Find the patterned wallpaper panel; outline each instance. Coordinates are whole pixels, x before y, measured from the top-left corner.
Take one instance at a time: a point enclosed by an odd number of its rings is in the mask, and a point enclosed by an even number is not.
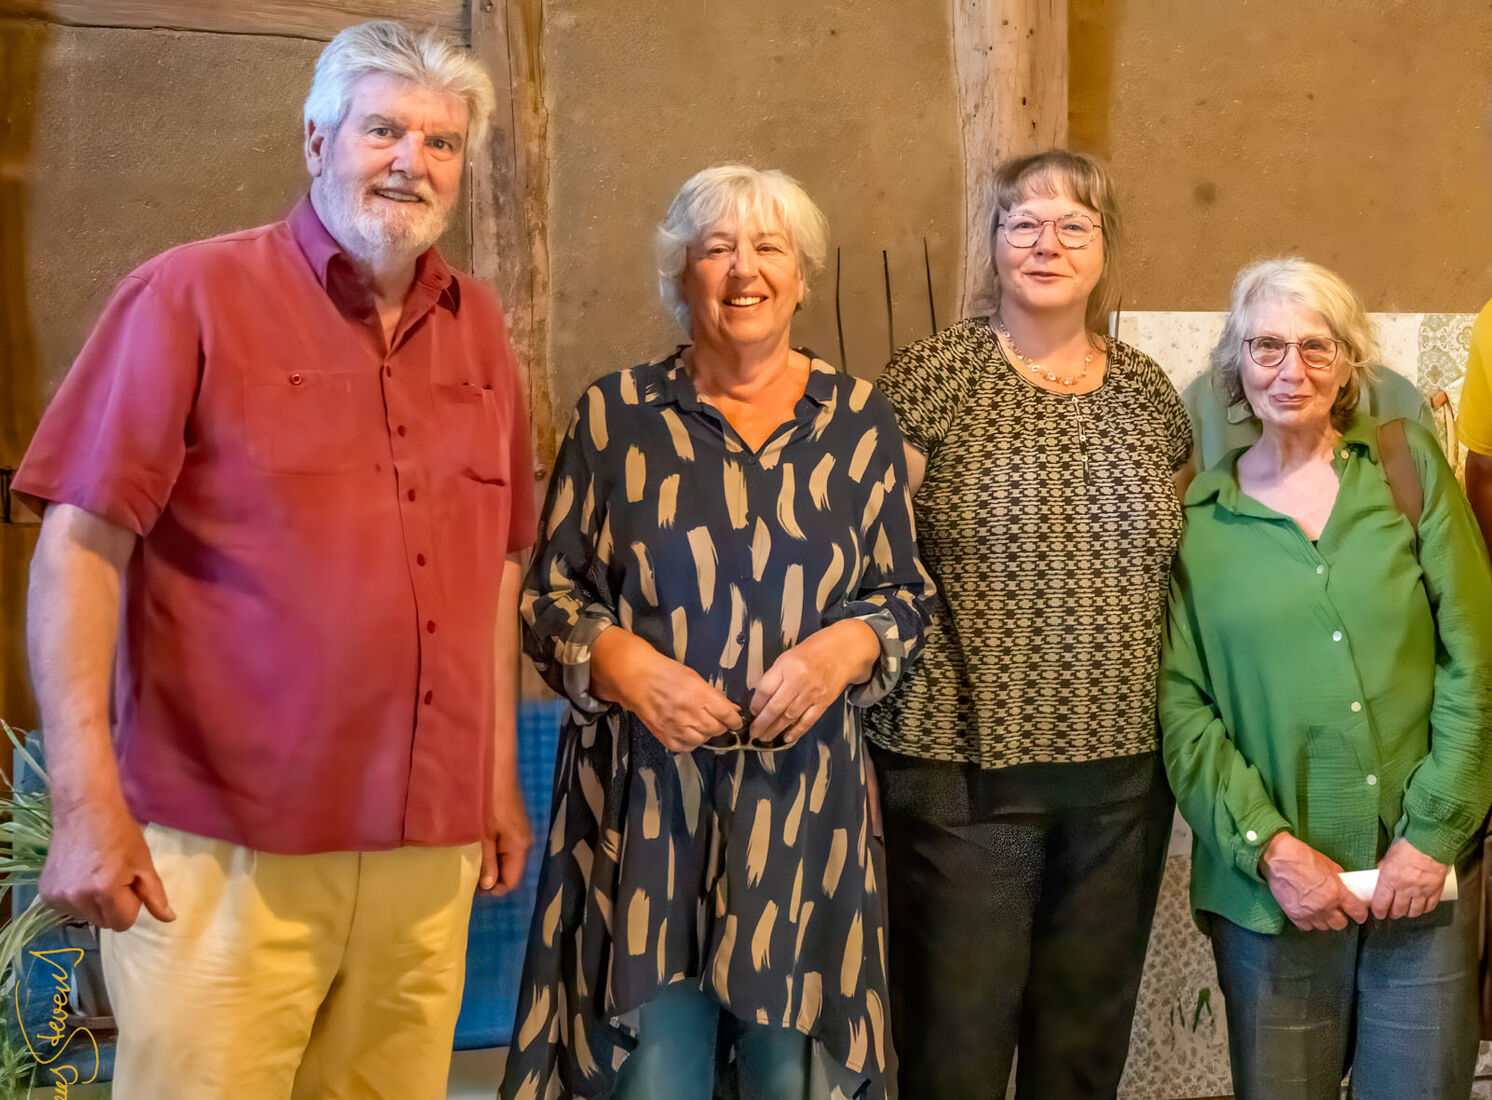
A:
[[[1191,832],[1178,814],[1140,992],[1128,1064],[1119,1094],[1121,1100],[1190,1100],[1230,1095],[1226,1026],[1210,946],[1192,922],[1188,902]],[[1374,314],[1385,365],[1408,377],[1430,398],[1443,390],[1453,407],[1459,396],[1473,314]],[[1116,335],[1156,358],[1180,390],[1205,370],[1208,353],[1222,331],[1223,313],[1148,312],[1123,314]],[[1478,1075],[1492,1074],[1492,1049],[1483,1044]],[[1443,438],[1454,431],[1448,414],[1437,418]],[[1490,1083],[1479,1080],[1477,1096],[1492,1097]]]

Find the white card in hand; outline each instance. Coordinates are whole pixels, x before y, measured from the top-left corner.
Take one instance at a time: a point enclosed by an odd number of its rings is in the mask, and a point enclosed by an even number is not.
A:
[[[1370,902],[1375,891],[1379,874],[1378,868],[1366,870],[1340,873],[1340,878],[1354,896],[1366,902]],[[1445,884],[1441,897],[1441,901],[1454,901],[1458,895],[1458,885],[1455,869],[1452,865],[1447,872]]]

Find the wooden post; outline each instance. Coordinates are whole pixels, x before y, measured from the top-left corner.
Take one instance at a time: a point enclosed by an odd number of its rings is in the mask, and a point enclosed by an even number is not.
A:
[[[555,453],[552,403],[547,366],[549,279],[546,221],[548,182],[545,110],[542,97],[542,0],[471,0],[470,44],[493,78],[498,98],[487,145],[475,154],[469,167],[473,274],[487,281],[502,298],[519,364],[525,370],[535,456],[535,480],[547,478]]]
[[[1068,29],[1067,0],[954,0],[954,43],[965,166],[965,255],[960,301],[962,315],[985,307],[991,261],[988,236],[990,216],[989,189],[994,167],[1003,159],[1063,144],[1067,137]]]

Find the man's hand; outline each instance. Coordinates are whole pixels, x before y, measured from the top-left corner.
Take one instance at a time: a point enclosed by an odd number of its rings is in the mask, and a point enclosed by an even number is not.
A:
[[[523,796],[515,776],[496,784],[494,807],[495,822],[490,837],[482,840],[482,860],[479,883],[480,890],[500,897],[516,888],[521,883],[527,855],[533,845],[533,834]]]
[[[824,627],[780,655],[757,685],[750,704],[754,717],[752,739],[767,742],[779,739],[791,744],[809,730],[830,705],[836,702],[850,684],[868,677],[880,652],[880,641],[873,629],[859,619],[846,619]]]
[[[175,917],[139,826],[133,819],[120,798],[98,798],[69,807],[55,804],[52,839],[39,887],[41,898],[72,918],[122,933],[134,925],[142,904],[158,921],[173,921]]]
[[[1434,910],[1440,901],[1449,866],[1434,860],[1422,853],[1403,838],[1394,841],[1378,866],[1379,876],[1371,905],[1372,914],[1379,919],[1396,919],[1404,917],[1418,917]]]
[[[655,650],[648,642],[618,627],[610,627],[598,636],[592,650],[592,687],[597,696],[618,703],[633,713],[662,744],[673,752],[688,752],[729,730],[739,730],[744,723],[736,706],[695,671]]]
[[[1368,918],[1368,906],[1349,891],[1339,876],[1343,869],[1326,856],[1287,832],[1280,832],[1270,840],[1260,861],[1269,888],[1289,920],[1302,930],[1342,930],[1349,920],[1361,924]]]

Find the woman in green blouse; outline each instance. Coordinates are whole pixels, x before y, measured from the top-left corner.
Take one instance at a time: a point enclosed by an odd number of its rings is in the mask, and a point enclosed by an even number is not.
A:
[[[1185,496],[1187,525],[1173,577],[1159,697],[1167,775],[1195,835],[1191,899],[1198,923],[1211,937],[1227,1011],[1235,1092],[1243,1100],[1334,1100],[1349,1067],[1354,1098],[1469,1095],[1477,1049],[1475,973],[1481,898],[1468,889],[1453,903],[1441,898],[1451,868],[1469,881],[1492,789],[1492,577],[1470,508],[1430,433],[1406,420],[1397,447],[1356,406],[1367,363],[1376,357],[1370,325],[1355,294],[1331,271],[1294,259],[1252,265],[1240,274],[1211,366],[1231,400],[1246,399],[1263,426],[1261,439],[1198,476]],[[1398,454],[1407,461],[1395,478],[1401,497],[1423,496],[1418,527],[1396,500],[1388,475]],[[1339,875],[1377,869],[1376,884],[1356,897]]]

